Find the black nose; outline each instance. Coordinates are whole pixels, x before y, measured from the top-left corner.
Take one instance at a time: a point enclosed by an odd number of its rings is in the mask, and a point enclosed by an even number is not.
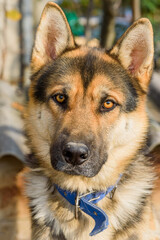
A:
[[[88,148],[85,144],[72,142],[70,142],[66,144],[63,149],[62,153],[64,158],[66,162],[71,163],[73,165],[79,165],[86,161],[87,160],[89,156],[89,152]]]

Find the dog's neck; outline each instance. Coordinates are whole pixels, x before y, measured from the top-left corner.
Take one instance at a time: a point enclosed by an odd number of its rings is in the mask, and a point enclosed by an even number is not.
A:
[[[121,173],[118,179],[114,185],[109,186],[106,190],[107,191],[102,191],[98,192],[94,191],[83,194],[79,194],[78,190],[73,192],[60,188],[58,185],[54,184],[54,186],[62,197],[63,197],[71,204],[75,206],[75,218],[78,218],[78,213],[79,209],[80,209],[94,219],[96,224],[90,235],[91,236],[95,235],[109,227],[108,226],[109,224],[107,214],[101,209],[95,205],[97,203],[105,197],[107,196],[108,198],[112,199],[119,182],[120,182],[122,175]]]

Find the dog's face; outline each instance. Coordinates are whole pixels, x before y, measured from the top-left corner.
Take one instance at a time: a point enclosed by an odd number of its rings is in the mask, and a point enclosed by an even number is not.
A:
[[[151,26],[148,20],[142,19],[135,23],[122,37],[113,49],[108,53],[102,50],[84,47],[78,47],[75,43],[65,16],[59,7],[52,3],[48,3],[45,7],[37,33],[32,56],[32,81],[26,128],[31,142],[31,146],[34,152],[38,157],[40,166],[44,168],[48,174],[60,180],[67,172],[67,177],[75,176],[79,176],[95,179],[96,176],[103,178],[119,174],[131,160],[137,151],[142,147],[147,130],[148,124],[145,108],[146,93],[152,70],[153,52],[153,35]]]
[[[102,166],[107,160],[109,152],[114,151],[115,147],[126,145],[128,141],[127,131],[129,127],[135,127],[129,122],[121,123],[124,116],[135,111],[139,100],[136,90],[136,83],[132,82],[129,76],[123,68],[117,62],[117,64],[105,53],[98,50],[92,50],[84,49],[82,50],[76,49],[72,53],[68,52],[56,60],[50,65],[46,67],[46,69],[39,78],[34,87],[33,96],[38,105],[41,104],[48,110],[49,117],[44,116],[46,128],[45,132],[50,136],[50,149],[51,163],[54,169],[71,174],[82,175],[89,177],[95,176],[100,170]],[[125,137],[127,142],[121,139]],[[39,115],[44,113],[40,110]],[[124,127],[119,125],[124,123]],[[41,122],[41,118],[37,121]],[[126,126],[130,124],[133,126]],[[44,80],[46,86],[44,86]]]

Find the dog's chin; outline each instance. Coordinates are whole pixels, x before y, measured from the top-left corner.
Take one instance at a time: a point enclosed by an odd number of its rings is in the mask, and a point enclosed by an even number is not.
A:
[[[105,161],[104,160],[102,164],[97,164],[97,166],[94,165],[94,166],[90,163],[86,163],[79,165],[74,166],[70,164],[62,162],[63,161],[55,161],[55,159],[52,159],[51,162],[52,166],[55,170],[60,171],[66,173],[70,175],[82,176],[86,177],[91,178],[97,175],[102,167]]]

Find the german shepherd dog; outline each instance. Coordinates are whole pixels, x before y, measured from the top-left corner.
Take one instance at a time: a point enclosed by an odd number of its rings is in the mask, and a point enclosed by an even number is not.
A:
[[[138,20],[129,28],[112,49],[108,52],[103,49],[78,46],[75,42],[71,30],[64,14],[60,7],[53,2],[49,2],[44,9],[37,32],[32,54],[31,66],[32,72],[31,78],[30,97],[26,118],[26,130],[30,147],[32,153],[31,168],[26,177],[26,189],[32,216],[32,240],[39,240],[153,240],[157,239],[152,230],[153,221],[153,215],[151,207],[151,196],[154,178],[154,174],[150,160],[145,154],[149,126],[149,122],[146,111],[146,105],[147,91],[153,68],[153,33],[151,24],[148,19],[143,18]]]

